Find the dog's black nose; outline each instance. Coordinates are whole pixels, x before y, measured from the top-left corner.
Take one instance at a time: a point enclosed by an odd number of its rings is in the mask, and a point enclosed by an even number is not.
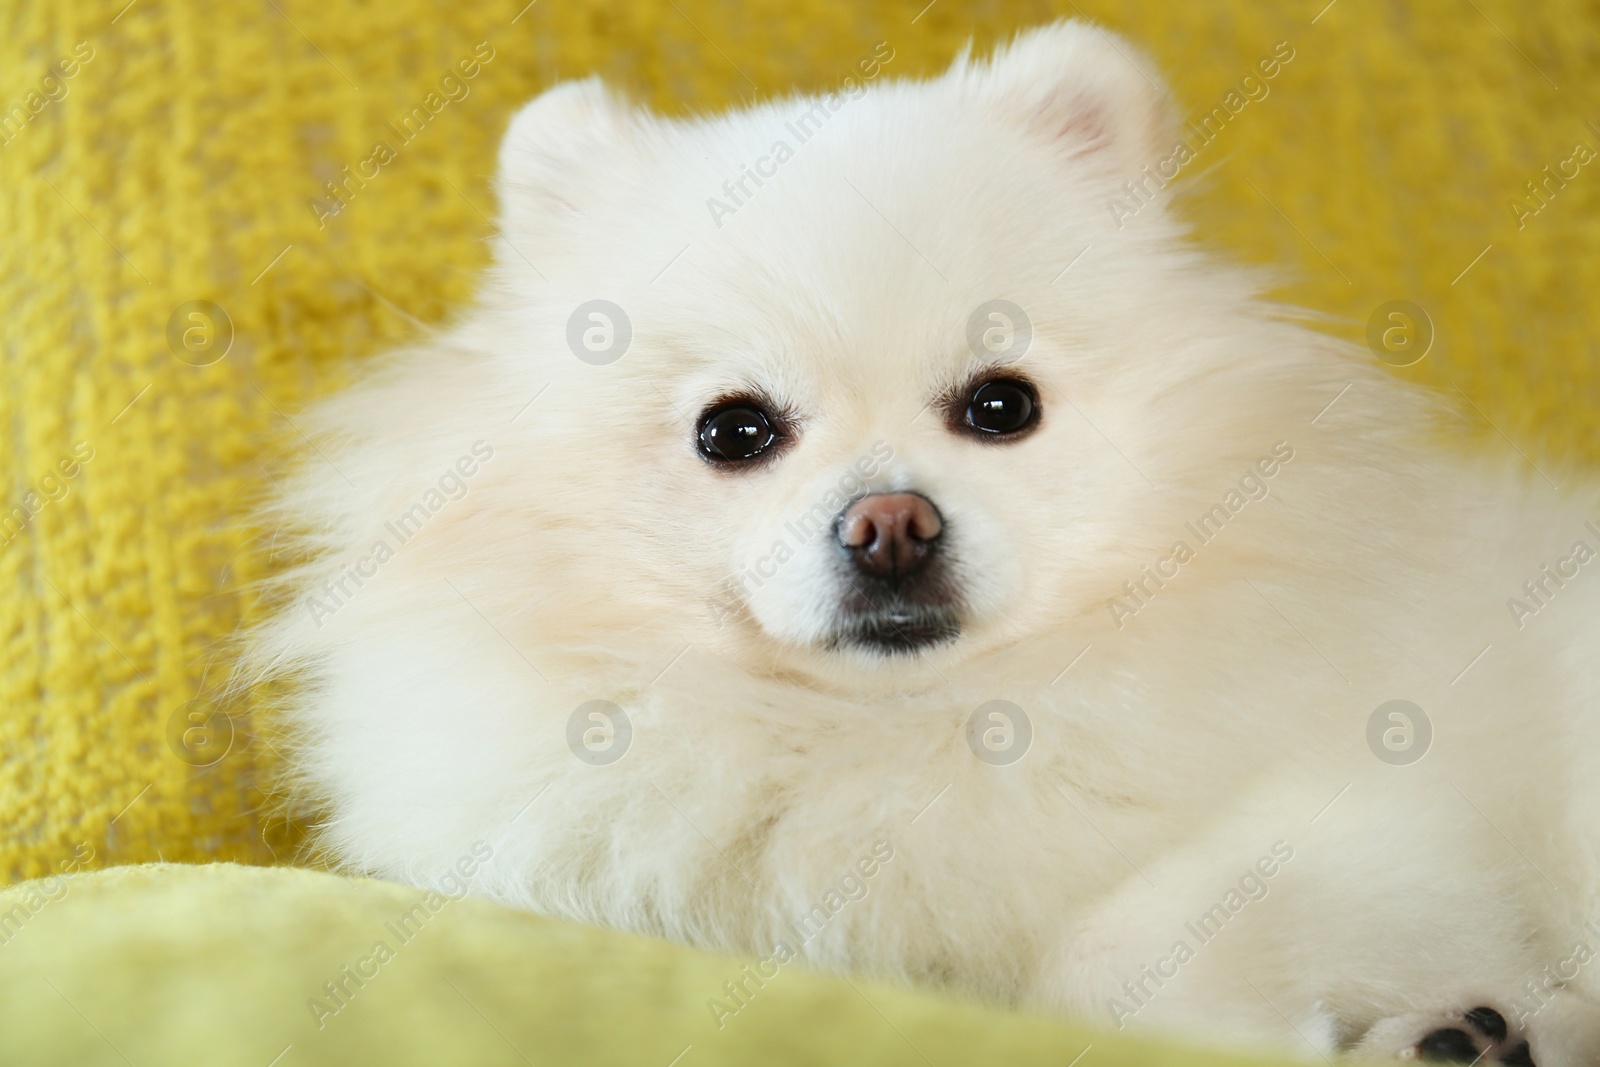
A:
[[[850,553],[857,567],[865,573],[876,577],[896,580],[917,570],[927,561],[942,530],[942,520],[929,499],[914,493],[881,493],[869,495],[855,502],[841,515],[837,529],[838,540]]]

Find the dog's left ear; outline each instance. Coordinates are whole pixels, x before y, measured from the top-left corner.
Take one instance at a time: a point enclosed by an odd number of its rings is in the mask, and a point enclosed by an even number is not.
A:
[[[1070,20],[1024,32],[986,60],[972,61],[963,54],[945,76],[974,94],[999,106],[1070,156],[1100,160],[1116,175],[1131,175],[1170,152],[1176,140],[1177,112],[1158,70],[1138,49],[1120,37],[1083,21]]]

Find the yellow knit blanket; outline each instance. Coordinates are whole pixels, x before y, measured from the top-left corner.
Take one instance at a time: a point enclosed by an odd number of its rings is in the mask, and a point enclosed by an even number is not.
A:
[[[1455,393],[1489,449],[1515,450],[1559,482],[1564,464],[1600,459],[1591,423],[1600,397],[1600,167],[1578,157],[1600,147],[1599,13],[1581,0],[1455,2],[1070,0],[1060,5],[1020,0],[518,0],[481,4],[56,0],[6,4],[0,31],[0,635],[0,873],[4,880],[148,859],[290,862],[300,839],[269,797],[277,757],[248,702],[218,703],[232,636],[259,613],[257,584],[275,569],[273,532],[250,527],[247,508],[273,476],[275,441],[296,441],[295,412],[310,396],[339,386],[367,356],[444,317],[468,295],[495,208],[486,177],[510,110],[556,80],[600,72],[654,107],[678,114],[831,83],[882,40],[895,50],[891,75],[935,73],[973,36],[979,46],[1046,18],[1084,14],[1139,40],[1165,68],[1196,129],[1212,135],[1180,173],[1201,235],[1249,260],[1286,267],[1286,297],[1330,315],[1328,330],[1362,340],[1376,308],[1399,299],[1422,307],[1434,327],[1430,352],[1401,373]]]

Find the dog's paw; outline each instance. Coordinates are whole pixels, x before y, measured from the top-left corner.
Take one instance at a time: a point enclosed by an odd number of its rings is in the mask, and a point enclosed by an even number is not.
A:
[[[1447,1015],[1416,1015],[1391,1018],[1372,1028],[1360,1043],[1358,1051],[1367,1054],[1432,1063],[1499,1065],[1506,1067],[1535,1067],[1527,1037],[1510,1023],[1501,1012],[1491,1007],[1479,1006],[1464,1012]]]
[[[1401,1049],[1400,1056],[1429,1062],[1502,1064],[1508,1067],[1535,1067],[1528,1040],[1507,1022],[1506,1018],[1493,1007],[1480,1006],[1442,1021],[1439,1025],[1425,1033],[1415,1044]]]

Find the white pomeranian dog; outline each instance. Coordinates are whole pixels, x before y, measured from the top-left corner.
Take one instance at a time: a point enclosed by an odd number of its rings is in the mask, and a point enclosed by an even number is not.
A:
[[[314,412],[318,443],[270,519],[302,530],[307,559],[253,650],[255,673],[298,680],[288,709],[302,791],[321,805],[321,842],[345,867],[431,887],[449,871],[471,871],[471,892],[556,916],[669,937],[758,959],[706,1003],[722,1026],[789,962],[922,983],[1115,1027],[1163,1027],[1191,1038],[1314,1052],[1561,1067],[1600,1062],[1600,561],[1600,493],[1557,490],[1525,463],[1504,471],[1439,443],[1448,407],[1262,297],[1263,280],[1191,244],[1162,187],[1179,139],[1175,110],[1137,50],[1083,23],[1057,23],[929,80],[890,80],[891,47],[864,56],[833,93],[779,100],[714,117],[669,120],[628,105],[594,79],[554,87],[515,116],[499,156],[496,254],[475,308]]]

